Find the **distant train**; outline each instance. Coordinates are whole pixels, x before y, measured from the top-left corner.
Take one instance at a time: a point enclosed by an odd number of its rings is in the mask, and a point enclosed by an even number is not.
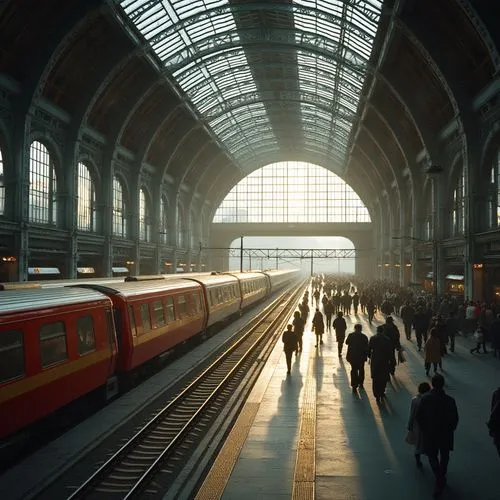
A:
[[[299,278],[298,269],[260,272],[172,275],[131,279],[75,280],[62,282],[57,286],[14,289],[0,292],[0,439],[4,439],[84,395],[102,388],[108,399],[118,394],[120,382],[150,361],[188,340],[201,334]]]

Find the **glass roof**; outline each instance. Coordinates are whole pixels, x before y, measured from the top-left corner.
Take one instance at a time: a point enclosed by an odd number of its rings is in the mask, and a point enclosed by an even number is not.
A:
[[[265,146],[273,154],[292,142],[303,149],[331,159],[341,171],[346,160],[352,127],[357,119],[357,111],[381,12],[383,0],[295,0],[288,3],[231,3],[227,0],[115,0],[145,39],[146,46],[154,51],[164,70],[172,76],[203,120],[240,166]]]

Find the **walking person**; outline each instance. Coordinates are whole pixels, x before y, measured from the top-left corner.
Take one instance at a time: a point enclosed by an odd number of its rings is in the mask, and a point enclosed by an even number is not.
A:
[[[424,351],[425,355],[424,359],[425,365],[425,372],[428,377],[429,375],[429,371],[432,363],[434,368],[434,373],[437,373],[438,364],[442,369],[441,364],[441,342],[438,336],[438,331],[433,327],[430,332],[430,336],[426,343],[425,342]]]
[[[413,324],[415,331],[418,349],[420,351],[422,347],[422,343],[426,345],[429,326],[429,318],[422,306],[415,312],[413,319]]]
[[[454,433],[457,427],[459,419],[457,407],[454,398],[446,394],[444,390],[445,380],[441,374],[436,374],[431,378],[432,390],[423,396],[417,410],[416,419],[423,435],[423,448],[435,477],[435,485],[434,498],[439,498],[447,482],[447,474],[450,452],[454,447]]]
[[[312,325],[314,332],[316,336],[316,343],[315,347],[318,347],[318,344],[323,344],[322,335],[323,337],[324,329],[324,324],[323,315],[319,309],[317,307],[312,321]]]
[[[287,325],[287,330],[283,333],[282,338],[282,342],[283,342],[286,361],[287,367],[287,375],[289,375],[291,371],[291,365],[292,357],[293,353],[297,350],[297,337],[293,331],[293,327],[292,323]]]
[[[339,311],[336,318],[334,320],[332,325],[335,331],[336,335],[336,340],[338,344],[338,357],[341,358],[342,356],[342,351],[345,338],[345,334],[347,329],[347,325],[343,315],[342,311]]]
[[[450,315],[446,322],[447,337],[448,337],[450,345],[450,352],[454,353],[455,349],[455,338],[458,333],[459,329],[459,322],[456,316],[454,311],[450,311]]]
[[[490,417],[487,423],[489,430],[490,435],[493,439],[494,444],[496,447],[500,457],[500,387],[493,392],[491,402],[491,408]]]
[[[379,404],[385,396],[385,391],[386,385],[390,378],[392,367],[393,350],[392,343],[384,334],[384,325],[379,325],[376,330],[376,334],[369,339],[368,356],[370,360],[373,394],[376,400]]]
[[[362,390],[364,383],[364,379],[365,375],[364,366],[367,359],[368,349],[368,337],[362,333],[362,325],[357,323],[354,327],[354,331],[348,335],[346,340],[347,350],[346,360],[351,364],[351,383],[352,391],[356,392],[358,387]]]
[[[431,390],[431,385],[427,382],[421,382],[418,387],[418,394],[412,398],[407,428],[408,432],[411,432],[413,437],[414,455],[417,467],[421,468],[423,465],[421,460],[421,456],[424,452],[423,445],[423,436],[419,425],[416,420],[417,410],[422,398],[422,396]]]
[[[300,311],[294,311],[294,318],[292,322],[294,332],[296,336],[297,342],[297,348],[296,352],[302,352],[303,342],[303,336],[305,325],[304,319],[301,316]]]
[[[482,345],[483,351],[483,353],[487,353],[486,346],[486,334],[485,330],[483,326],[478,326],[476,330],[473,335],[476,342],[476,347],[475,347],[469,350],[472,355],[476,351],[479,355],[479,350]]]
[[[372,298],[370,297],[367,302],[366,307],[368,318],[369,323],[371,326],[374,316],[376,310],[375,305]]]
[[[400,313],[401,318],[403,322],[405,334],[407,340],[411,340],[411,330],[415,311],[414,310],[409,301],[406,301],[405,305],[401,308]]]
[[[327,301],[324,306],[324,311],[326,318],[326,328],[329,332],[331,330],[332,322],[332,317],[334,310],[334,306],[331,300],[327,300]]]
[[[384,334],[388,337],[391,342],[393,348],[392,353],[392,365],[391,374],[394,375],[397,363],[396,358],[396,351],[401,350],[400,337],[400,333],[398,328],[395,324],[391,315],[386,318],[386,322],[384,326]]]

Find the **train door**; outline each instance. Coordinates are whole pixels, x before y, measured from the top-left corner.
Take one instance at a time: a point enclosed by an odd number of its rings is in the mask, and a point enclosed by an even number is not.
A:
[[[107,308],[105,311],[105,318],[108,340],[111,354],[110,358],[109,372],[110,376],[108,378],[106,386],[106,399],[109,399],[117,395],[119,390],[117,377],[116,376],[117,357],[119,353],[119,349],[117,343],[117,338],[115,325],[113,315],[111,309]]]

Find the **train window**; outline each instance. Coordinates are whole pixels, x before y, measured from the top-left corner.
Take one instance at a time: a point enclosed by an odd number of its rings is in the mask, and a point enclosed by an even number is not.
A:
[[[234,291],[234,295],[235,297],[239,297],[240,293],[239,294],[238,285],[236,284],[233,285]]]
[[[167,315],[167,322],[171,322],[175,321],[175,315],[173,297],[170,296],[165,299],[165,304]]]
[[[151,321],[150,317],[149,304],[141,304],[140,307],[140,311],[142,326],[142,332],[143,334],[151,330]]]
[[[210,292],[210,301],[212,306],[216,304],[217,303],[216,298],[216,296],[215,289],[211,289]]]
[[[184,318],[187,314],[187,308],[186,299],[184,295],[179,293],[178,298],[178,315],[180,319]]]
[[[24,357],[23,332],[19,330],[12,330],[10,331],[1,332],[0,337],[0,383],[20,377],[24,375]]]
[[[92,316],[88,315],[77,319],[78,353],[82,355],[96,350],[96,346],[95,335]]]
[[[42,326],[39,333],[41,357],[41,363],[43,368],[63,361],[67,359],[67,353],[66,332],[64,322],[63,321],[47,324]]]
[[[195,310],[198,313],[202,311],[201,302],[200,296],[198,292],[195,292],[193,295],[194,298]]]
[[[165,317],[162,300],[158,300],[153,302],[153,327],[156,328],[160,327],[165,325],[166,321],[165,322]]]
[[[128,308],[129,319],[132,336],[137,336],[137,330],[135,318],[135,314],[132,305],[129,305]]]

